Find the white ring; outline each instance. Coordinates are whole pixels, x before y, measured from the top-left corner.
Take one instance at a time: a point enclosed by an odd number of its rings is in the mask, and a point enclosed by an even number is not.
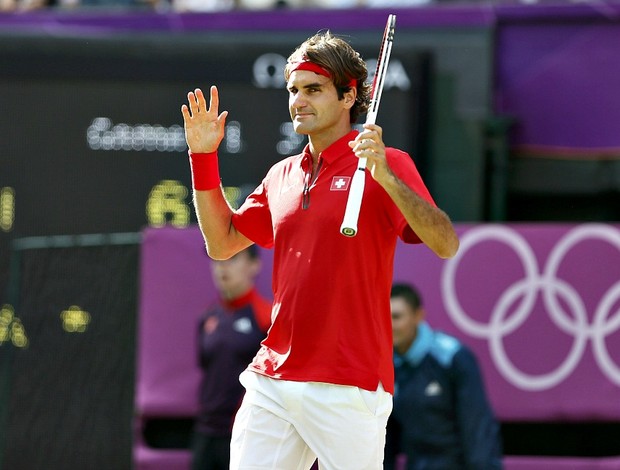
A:
[[[473,228],[462,236],[458,255],[446,263],[441,278],[442,293],[447,312],[457,326],[472,337],[487,339],[491,357],[499,371],[514,386],[526,390],[543,390],[556,386],[571,375],[583,357],[588,341],[591,340],[594,357],[602,372],[613,383],[620,385],[620,367],[614,360],[607,349],[606,338],[620,329],[620,280],[613,283],[602,296],[589,323],[587,308],[577,289],[568,282],[557,277],[562,262],[576,245],[586,240],[600,240],[607,243],[620,252],[620,232],[613,227],[602,224],[583,224],[569,231],[553,247],[541,275],[536,257],[527,240],[512,228],[498,225],[487,225]],[[520,260],[523,271],[523,278],[512,283],[499,297],[495,303],[487,323],[475,320],[462,307],[456,288],[456,277],[459,265],[474,246],[487,241],[500,242],[511,248]],[[552,371],[536,375],[523,372],[509,359],[503,340],[522,326],[534,311],[539,292],[541,292],[545,312],[561,332],[573,337],[572,346],[565,359]],[[520,297],[517,307],[510,309]]]

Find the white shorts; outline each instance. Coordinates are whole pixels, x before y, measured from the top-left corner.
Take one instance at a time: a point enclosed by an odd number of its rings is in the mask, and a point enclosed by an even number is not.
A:
[[[230,470],[308,470],[317,457],[321,470],[381,470],[383,465],[386,425],[392,409],[392,397],[380,384],[376,393],[355,387],[313,382],[297,382],[274,379],[246,370],[239,378],[246,389],[246,393],[235,420],[232,432]]]

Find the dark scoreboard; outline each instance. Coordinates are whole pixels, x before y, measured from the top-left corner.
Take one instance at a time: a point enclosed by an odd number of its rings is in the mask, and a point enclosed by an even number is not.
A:
[[[271,165],[286,156],[299,152],[307,141],[292,131],[287,108],[287,94],[282,72],[287,57],[313,30],[290,37],[254,34],[182,35],[176,34],[100,37],[6,36],[0,40],[0,271],[0,289],[6,283],[11,239],[19,237],[124,232],[136,232],[147,226],[170,224],[181,227],[196,221],[191,203],[191,184],[180,110],[188,91],[200,86],[206,93],[212,83],[220,89],[220,110],[229,110],[225,138],[219,150],[222,179],[231,196],[255,188]],[[408,47],[394,47],[377,122],[384,127],[385,142],[418,155],[422,125],[423,55]],[[381,32],[349,35],[350,39],[374,72]]]

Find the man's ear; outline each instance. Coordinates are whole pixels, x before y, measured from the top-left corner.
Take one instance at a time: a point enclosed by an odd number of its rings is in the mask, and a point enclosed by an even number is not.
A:
[[[344,92],[343,96],[345,105],[347,106],[347,109],[350,109],[355,103],[357,95],[357,89],[353,87],[348,90],[348,91]]]
[[[419,307],[417,310],[417,315],[419,316],[419,320],[421,321],[425,320],[426,316],[426,312],[424,308],[423,307]]]

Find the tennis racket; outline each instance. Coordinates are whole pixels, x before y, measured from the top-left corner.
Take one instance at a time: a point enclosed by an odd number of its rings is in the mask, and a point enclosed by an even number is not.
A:
[[[396,15],[390,14],[388,18],[384,33],[372,87],[370,104],[366,119],[366,123],[374,124],[376,120],[391,52],[394,35]],[[359,158],[357,168],[352,178],[344,216],[340,231],[344,235],[348,237],[354,237],[357,233],[357,226],[365,183],[366,158]]]

